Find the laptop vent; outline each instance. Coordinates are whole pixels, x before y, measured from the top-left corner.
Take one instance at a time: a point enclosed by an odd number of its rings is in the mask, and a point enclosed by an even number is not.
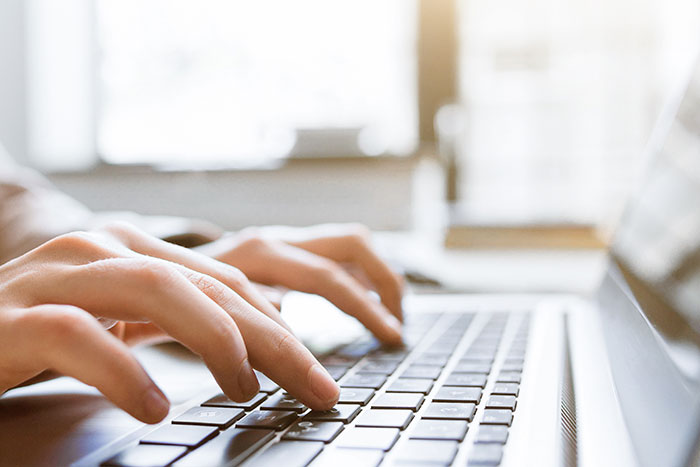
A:
[[[561,385],[560,404],[561,450],[561,464],[565,466],[576,466],[578,461],[577,450],[577,427],[576,404],[575,398],[569,341],[569,328],[568,315],[565,315],[564,322],[564,339],[565,343],[564,347],[563,364],[563,380]]]

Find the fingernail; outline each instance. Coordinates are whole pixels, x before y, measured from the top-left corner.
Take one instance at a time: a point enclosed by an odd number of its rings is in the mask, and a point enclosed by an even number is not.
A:
[[[324,368],[319,365],[314,365],[309,372],[309,383],[314,393],[319,400],[328,405],[333,405],[337,402],[339,395],[339,389],[337,384],[334,379],[330,376]]]
[[[260,387],[254,372],[248,360],[246,359],[241,366],[238,377],[238,382],[243,396],[248,400],[254,396],[258,391]]]
[[[144,399],[144,407],[148,420],[154,420],[154,422],[162,420],[168,414],[170,406],[169,402],[161,392],[157,388],[151,387],[146,393]]]

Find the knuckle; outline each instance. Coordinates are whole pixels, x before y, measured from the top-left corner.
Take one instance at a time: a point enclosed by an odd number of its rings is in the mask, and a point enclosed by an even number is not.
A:
[[[249,286],[249,281],[247,277],[243,272],[236,268],[231,266],[226,268],[226,271],[224,275],[226,283],[233,289],[240,289]]]
[[[297,343],[295,337],[290,333],[285,330],[276,335],[273,349],[274,348],[277,354],[287,357],[293,355],[297,353]]]
[[[82,231],[75,231],[55,237],[44,244],[44,248],[49,250],[62,252],[69,251],[94,250],[98,247],[97,239],[95,235],[91,233]]]
[[[28,311],[23,318],[25,324],[39,334],[38,338],[40,338],[43,343],[51,348],[53,344],[76,341],[82,335],[89,324],[85,321],[90,317],[86,316],[84,311],[72,306],[63,305],[59,307],[37,307]]]
[[[134,276],[146,287],[161,290],[170,288],[177,279],[179,274],[174,267],[164,262],[142,259],[136,259],[129,262],[129,268]]]
[[[240,233],[240,240],[239,247],[251,250],[256,251],[267,248],[269,245],[269,241],[260,235],[256,229],[246,229]]]
[[[114,220],[107,223],[100,227],[99,231],[100,230],[120,239],[129,239],[136,235],[138,231],[135,227],[127,222]]]
[[[324,285],[333,285],[339,281],[343,272],[342,268],[335,263],[329,260],[321,260],[317,266],[312,271],[312,275],[315,281]]]

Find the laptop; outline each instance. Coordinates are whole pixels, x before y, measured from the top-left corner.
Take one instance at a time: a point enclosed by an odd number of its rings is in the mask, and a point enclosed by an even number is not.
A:
[[[594,298],[560,294],[450,294],[410,295],[406,297],[405,348],[384,348],[367,334],[318,356],[341,387],[340,401],[334,409],[322,413],[309,410],[261,374],[261,392],[250,401],[240,404],[226,399],[198,360],[177,346],[141,350],[139,356],[175,403],[168,418],[156,426],[142,425],[113,407],[92,389],[65,378],[9,392],[0,399],[0,465],[153,466],[170,465],[323,466],[432,465],[481,466],[696,466],[700,411],[700,75],[699,67],[656,127],[648,176],[627,208],[617,232],[604,278]]]

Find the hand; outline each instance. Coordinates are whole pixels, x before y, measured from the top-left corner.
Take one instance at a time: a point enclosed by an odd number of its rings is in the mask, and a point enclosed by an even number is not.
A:
[[[403,281],[376,254],[371,248],[369,231],[362,225],[323,225],[307,228],[283,228],[279,227],[248,229],[198,248],[199,251],[238,268],[251,280],[269,285],[278,285],[303,292],[314,293],[325,297],[339,308],[359,320],[382,341],[391,344],[399,344],[401,340],[401,329],[402,311],[401,304]],[[381,298],[381,304],[368,295],[369,290],[375,290]]]
[[[251,398],[260,389],[252,367],[259,369],[309,407],[328,410],[337,401],[339,390],[335,382],[310,353],[286,327],[275,308],[253,287],[239,270],[187,249],[168,244],[123,224],[116,224],[99,231],[63,235],[0,267],[0,394],[48,369],[73,377],[95,387],[114,403],[142,421],[152,423],[163,419],[168,413],[168,402],[131,353],[124,342],[101,326],[95,317],[103,317],[126,322],[117,334],[126,336],[130,327],[155,326],[200,355],[227,396],[239,401]]]

